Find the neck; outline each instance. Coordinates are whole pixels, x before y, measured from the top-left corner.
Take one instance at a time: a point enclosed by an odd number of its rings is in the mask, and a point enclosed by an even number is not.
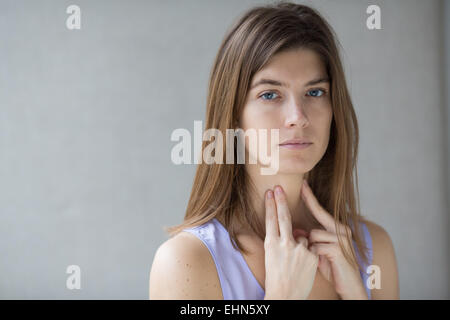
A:
[[[274,190],[275,185],[280,185],[283,189],[285,193],[288,205],[289,211],[291,215],[292,223],[293,228],[298,228],[303,229],[309,232],[314,226],[314,220],[301,196],[301,187],[305,176],[303,173],[299,174],[293,174],[279,173],[275,175],[260,175],[260,165],[254,165],[246,164],[246,169],[254,185],[255,190],[250,190],[252,204],[256,211],[258,218],[263,225],[265,225],[265,201],[264,197],[267,190],[270,189]]]

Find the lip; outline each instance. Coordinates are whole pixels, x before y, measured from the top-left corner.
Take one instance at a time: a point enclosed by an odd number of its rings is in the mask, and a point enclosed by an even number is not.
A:
[[[289,139],[291,140],[287,140],[281,143],[280,145],[289,144],[308,144],[309,142],[309,144],[312,142],[305,140],[307,139]]]
[[[304,149],[313,144],[311,143],[289,143],[285,144],[280,144],[279,146],[284,148],[296,150]]]

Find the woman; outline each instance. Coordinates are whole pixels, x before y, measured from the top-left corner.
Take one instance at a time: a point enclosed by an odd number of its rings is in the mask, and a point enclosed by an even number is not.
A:
[[[353,169],[357,180],[356,163],[358,144],[358,127],[332,28],[316,11],[304,5],[280,3],[254,8],[245,13],[227,34],[217,54],[210,78],[205,129],[216,128],[225,135],[226,129],[278,129],[279,140],[268,138],[266,147],[271,156],[275,149],[278,153],[278,171],[272,175],[261,175],[262,162],[245,137],[245,164],[204,163],[198,165],[192,190],[183,224],[167,229],[174,236],[161,245],[156,252],[150,274],[149,299],[399,299],[397,263],[391,239],[383,228],[359,215],[359,204],[354,193]]]

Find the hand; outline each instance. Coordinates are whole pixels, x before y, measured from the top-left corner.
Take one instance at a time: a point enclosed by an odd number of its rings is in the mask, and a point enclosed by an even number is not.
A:
[[[264,243],[265,257],[265,290],[266,294],[265,299],[306,299],[311,291],[314,282],[318,264],[318,256],[307,249],[308,245],[308,239],[298,234],[295,240],[293,235],[291,215],[288,208],[286,197],[281,187],[277,185],[274,199],[272,190],[268,190],[265,197],[266,217],[266,235]]]
[[[351,241],[351,228],[342,224],[338,224],[338,231],[337,231],[334,218],[319,203],[305,179],[302,188],[302,196],[308,207],[316,219],[325,229],[311,229],[308,239],[311,251],[319,255],[319,263],[318,268],[323,276],[334,285],[336,292],[340,295],[342,299],[368,299],[366,291],[358,269],[347,261],[339,244],[337,236],[337,232],[341,233],[346,250],[352,246]],[[348,230],[350,236],[348,239],[345,230]]]

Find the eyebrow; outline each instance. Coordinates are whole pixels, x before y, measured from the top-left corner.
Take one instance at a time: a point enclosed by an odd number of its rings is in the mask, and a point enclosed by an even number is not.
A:
[[[283,86],[287,87],[287,84],[284,83],[276,80],[270,79],[265,79],[263,78],[255,83],[250,89],[250,90],[260,85],[266,84],[278,86]],[[320,83],[329,83],[330,81],[328,77],[323,77],[315,79],[314,79],[306,83],[305,86],[309,86],[314,85]]]

